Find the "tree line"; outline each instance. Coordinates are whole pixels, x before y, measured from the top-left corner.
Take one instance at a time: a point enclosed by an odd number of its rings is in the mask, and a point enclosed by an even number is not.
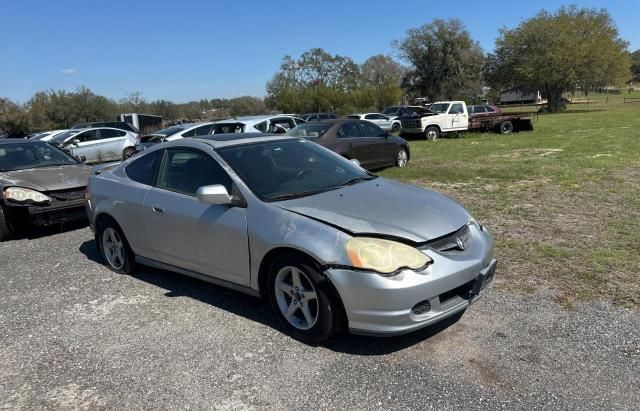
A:
[[[544,10],[513,28],[501,28],[493,52],[486,53],[458,19],[436,19],[420,27],[408,30],[404,38],[391,42],[396,56],[376,55],[357,65],[349,56],[333,55],[320,48],[313,48],[294,58],[288,55],[282,59],[279,69],[267,83],[265,98],[246,96],[230,99],[205,99],[178,104],[165,100],[148,101],[139,93],[133,93],[118,101],[97,95],[84,86],[73,92],[54,90],[38,92],[22,106],[0,97],[0,129],[21,131],[70,127],[73,123],[114,119],[120,113],[134,112],[160,115],[168,122],[183,120],[211,120],[250,114],[262,114],[272,111],[295,113],[333,111],[342,114],[359,111],[380,111],[386,106],[409,102],[417,96],[430,101],[449,99],[473,100],[490,87],[495,100],[498,89],[513,88],[526,92],[540,91],[548,103],[548,110],[554,112],[562,110],[564,93],[579,91],[586,93],[607,86],[620,86],[629,81],[640,81],[640,49],[630,54],[627,42],[620,38],[614,21],[605,9],[562,7],[553,13]]]

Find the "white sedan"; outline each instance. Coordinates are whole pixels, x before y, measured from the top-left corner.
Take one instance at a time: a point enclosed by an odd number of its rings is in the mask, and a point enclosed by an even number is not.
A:
[[[390,117],[379,113],[355,113],[348,116],[350,118],[370,121],[378,126],[384,130],[394,132],[399,132],[401,128],[401,122],[399,119]]]

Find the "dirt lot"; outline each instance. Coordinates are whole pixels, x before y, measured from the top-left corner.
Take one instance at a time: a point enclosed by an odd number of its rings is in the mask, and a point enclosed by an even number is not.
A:
[[[562,408],[636,409],[640,399],[640,320],[637,310],[617,307],[603,301],[574,303],[570,310],[556,303],[554,292],[544,288],[522,295],[494,289],[461,317],[442,326],[391,340],[343,336],[324,347],[310,347],[281,334],[270,311],[259,300],[168,272],[145,268],[135,277],[115,275],[99,263],[91,233],[86,227],[67,232],[1,244],[0,254],[0,408],[102,408],[281,409],[285,408],[356,409]]]

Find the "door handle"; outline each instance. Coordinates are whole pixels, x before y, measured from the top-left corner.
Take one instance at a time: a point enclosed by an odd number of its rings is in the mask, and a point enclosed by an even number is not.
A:
[[[152,208],[153,212],[157,214],[162,214],[164,213],[164,209],[158,206],[154,205]]]

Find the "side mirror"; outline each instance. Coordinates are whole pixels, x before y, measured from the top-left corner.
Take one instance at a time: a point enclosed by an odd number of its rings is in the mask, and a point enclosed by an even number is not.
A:
[[[76,156],[77,160],[82,163],[85,163],[86,161],[86,156],[82,155],[78,156]]]
[[[80,140],[78,139],[72,139],[69,143],[69,145],[72,145],[77,146],[80,142]]]
[[[350,159],[351,162],[355,164],[355,165],[360,167],[361,165],[360,161],[357,159]]]
[[[216,184],[216,185],[203,186],[198,189],[196,194],[198,201],[206,204],[217,205],[232,205],[232,198],[229,194],[226,189],[223,185]]]

